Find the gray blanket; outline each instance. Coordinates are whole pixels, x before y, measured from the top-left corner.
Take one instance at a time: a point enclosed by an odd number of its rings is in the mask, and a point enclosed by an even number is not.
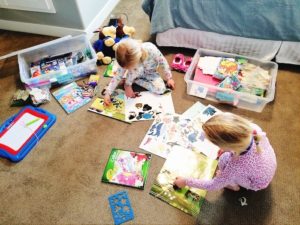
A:
[[[249,0],[245,1],[239,0],[143,0],[142,5],[143,10],[148,14],[151,20],[151,34],[165,31],[169,29],[179,27],[196,29],[204,31],[208,31],[237,36],[262,39],[273,40],[300,41],[300,0]]]

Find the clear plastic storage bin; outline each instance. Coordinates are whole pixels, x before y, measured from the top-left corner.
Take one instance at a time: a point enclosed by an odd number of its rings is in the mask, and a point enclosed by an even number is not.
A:
[[[228,53],[221,52],[212,50],[202,49],[198,49],[193,58],[191,65],[185,75],[184,79],[187,84],[187,94],[203,98],[217,102],[219,102],[220,96],[222,96],[222,99],[228,99],[225,103],[233,105],[237,107],[253,111],[260,112],[263,110],[266,104],[274,100],[275,90],[275,86],[278,68],[278,66],[276,63],[268,61],[263,61],[256,59],[244,56]],[[193,80],[195,72],[200,56],[229,57],[241,57],[247,59],[249,63],[259,66],[264,69],[268,71],[271,76],[271,79],[267,91],[266,96],[264,97],[257,96],[253,94],[235,91],[231,89],[228,89],[199,82]]]
[[[46,86],[50,87],[54,84],[59,84],[68,83],[72,81],[97,72],[97,57],[95,52],[91,44],[86,35],[80,35],[75,37],[68,36],[23,50],[18,53],[18,57],[19,69],[21,81],[25,84],[30,87],[42,87]],[[54,56],[66,54],[66,53],[82,51],[84,49],[90,51],[90,57],[86,57],[86,60],[80,63],[74,65],[66,66],[66,70],[63,72],[59,70],[57,71],[51,72],[51,74],[44,74],[36,77],[32,77],[31,72],[31,63],[38,61],[44,58]]]

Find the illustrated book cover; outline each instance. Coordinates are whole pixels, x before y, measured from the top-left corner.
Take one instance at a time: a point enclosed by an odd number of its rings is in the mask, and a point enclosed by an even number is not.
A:
[[[89,102],[91,101],[91,97],[85,97],[83,94],[83,90],[82,88],[78,86],[76,82],[73,82],[53,92],[52,94],[62,107],[68,114],[73,112],[77,110],[79,108],[85,105]]]
[[[150,190],[150,194],[169,204],[174,207],[179,209],[190,215],[195,216],[199,214],[202,203],[205,197],[207,191],[201,189],[191,188],[187,186],[183,188],[177,188],[173,186],[174,181],[178,176],[210,180],[213,176],[217,166],[217,161],[209,158],[201,154],[191,151],[185,149],[177,146],[169,155],[155,181]]]
[[[102,176],[102,182],[115,184],[127,186],[136,188],[140,189],[144,189],[145,183],[148,175],[148,171],[150,166],[151,154],[132,151],[113,148],[111,152]]]

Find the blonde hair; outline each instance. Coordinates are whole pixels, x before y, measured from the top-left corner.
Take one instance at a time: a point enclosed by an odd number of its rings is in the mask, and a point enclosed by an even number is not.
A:
[[[145,60],[147,56],[147,52],[142,48],[142,45],[140,41],[129,38],[126,38],[118,43],[116,48],[115,57],[117,61],[120,66],[125,68],[128,69],[132,67]]]
[[[250,121],[239,116],[229,113],[221,113],[223,114],[218,114],[214,116],[205,122],[202,126],[206,136],[211,142],[217,145],[222,148],[230,149],[239,154],[243,151],[248,147],[250,142],[253,138],[257,148],[256,148],[258,152],[260,152],[259,143],[260,138],[255,131],[254,133]]]

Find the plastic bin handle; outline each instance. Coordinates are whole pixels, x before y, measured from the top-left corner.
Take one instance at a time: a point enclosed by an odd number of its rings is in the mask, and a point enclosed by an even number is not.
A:
[[[52,41],[41,44],[35,46],[20,50],[16,51],[10,53],[0,57],[0,61],[7,58],[23,53],[24,53],[31,50],[41,47],[46,46],[44,45],[54,44],[58,42],[61,42],[62,40],[66,40],[71,38],[72,36],[70,35],[69,35],[53,40]]]

